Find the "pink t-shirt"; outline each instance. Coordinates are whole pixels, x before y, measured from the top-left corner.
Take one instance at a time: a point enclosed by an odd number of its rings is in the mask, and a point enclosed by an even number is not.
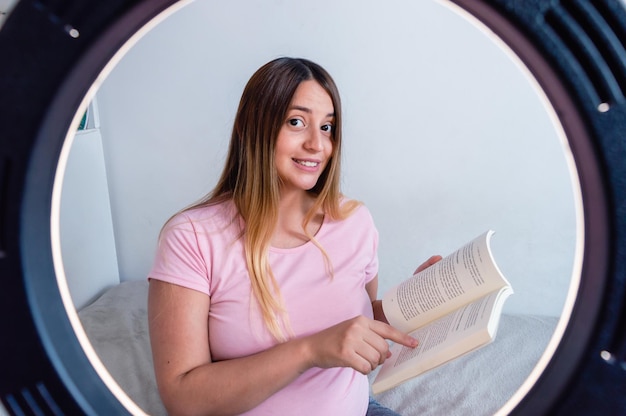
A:
[[[277,343],[267,330],[252,293],[241,240],[240,220],[236,218],[233,203],[228,203],[191,210],[178,215],[164,229],[150,277],[199,291],[211,297],[209,317],[209,339],[212,358],[216,361],[237,358],[265,350]],[[341,221],[325,220],[315,237],[329,256],[333,271],[331,278],[321,251],[311,242],[289,249],[270,248],[270,264],[285,302],[291,328],[297,337],[312,334],[348,319],[361,315],[372,318],[371,302],[364,286],[374,278],[378,270],[377,246],[378,234],[367,207],[361,206],[349,217]],[[297,414],[306,415],[365,415],[368,404],[369,387],[367,377],[349,368],[320,369],[313,367],[286,387],[246,414],[253,415]]]

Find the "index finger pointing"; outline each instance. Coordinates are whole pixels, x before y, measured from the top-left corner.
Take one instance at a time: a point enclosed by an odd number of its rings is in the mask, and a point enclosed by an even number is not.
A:
[[[418,344],[418,340],[410,336],[395,328],[388,324],[378,321],[372,321],[370,328],[371,329],[380,336],[386,339],[397,343],[410,348],[415,348]]]

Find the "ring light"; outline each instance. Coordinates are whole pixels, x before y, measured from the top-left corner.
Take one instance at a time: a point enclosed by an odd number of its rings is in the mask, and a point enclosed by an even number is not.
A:
[[[0,400],[10,414],[129,414],[141,412],[102,369],[74,323],[76,317],[62,284],[57,283],[54,255],[53,188],[68,132],[78,123],[76,110],[84,109],[93,84],[118,52],[162,17],[165,10],[185,4],[174,0],[127,0],[67,1],[20,0],[0,30],[0,237],[0,271],[3,285],[0,296],[0,328],[3,356],[0,360]],[[452,0],[454,4],[495,33],[532,73],[554,110],[569,142],[579,179],[584,213],[584,239],[583,260],[577,294],[561,339],[534,382],[504,407],[513,414],[613,414],[626,411],[626,222],[626,6],[619,0]]]

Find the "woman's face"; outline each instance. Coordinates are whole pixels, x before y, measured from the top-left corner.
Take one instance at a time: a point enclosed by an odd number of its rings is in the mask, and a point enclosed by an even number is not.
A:
[[[296,90],[287,112],[285,121],[279,132],[276,144],[275,157],[276,168],[281,181],[281,192],[305,191],[314,187],[325,168],[332,153],[333,147],[334,107],[330,96],[316,81],[308,80],[301,83]]]

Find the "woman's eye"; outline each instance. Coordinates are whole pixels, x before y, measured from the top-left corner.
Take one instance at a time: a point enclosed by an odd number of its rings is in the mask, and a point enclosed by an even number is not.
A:
[[[329,133],[333,131],[333,125],[331,124],[326,124],[321,127],[322,131],[327,132]]]
[[[288,122],[290,126],[297,127],[301,127],[304,125],[302,120],[300,119],[289,119]]]

